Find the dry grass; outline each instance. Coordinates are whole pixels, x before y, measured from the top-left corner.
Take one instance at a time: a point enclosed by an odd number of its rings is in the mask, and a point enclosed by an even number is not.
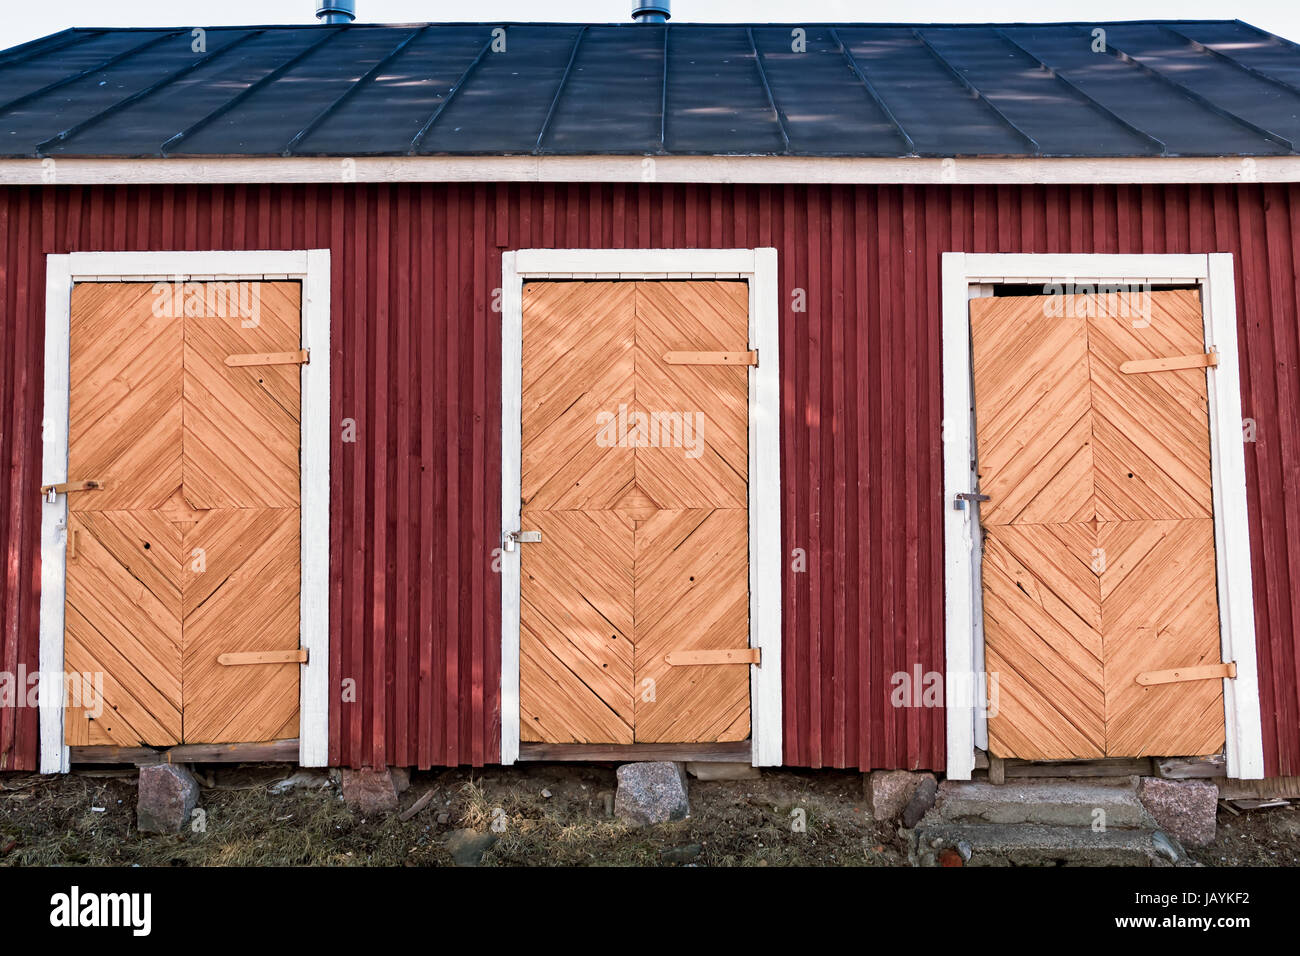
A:
[[[434,794],[427,807],[407,822],[392,813],[368,818],[344,805],[336,785],[320,790],[271,794],[264,781],[239,789],[204,789],[200,805],[206,814],[206,830],[165,836],[140,835],[133,824],[136,790],[133,776],[5,777],[0,792],[0,866],[91,865],[194,866],[439,866],[453,863],[443,842],[452,830],[465,829],[496,836],[481,862],[485,866],[830,865],[898,865],[904,861],[901,840],[868,820],[860,804],[860,775],[768,773],[759,781],[691,784],[692,816],[683,821],[646,828],[628,827],[606,816],[606,796],[615,786],[611,768],[543,766],[483,774],[460,770],[416,775],[402,802],[407,808],[432,787]],[[804,811],[806,831],[792,829],[792,809]]]
[[[204,865],[400,865],[421,848],[394,818],[366,821],[351,812],[332,791],[274,795],[263,789],[204,792],[201,806],[206,815],[206,830],[164,836],[140,835],[134,826],[135,786],[123,780],[95,780],[75,775],[31,789],[21,804],[9,793],[0,793],[0,847],[15,840],[18,845],[0,860],[0,865],[112,865],[175,866]],[[431,863],[448,862],[441,847],[434,847]]]
[[[758,781],[691,783],[691,815],[687,820],[646,828],[627,827],[606,815],[615,783],[612,767],[531,765],[521,768],[417,773],[401,802],[405,809],[432,790],[427,807],[405,822],[395,812],[367,817],[344,805],[336,784],[320,790],[272,794],[266,784],[289,773],[271,768],[209,768],[212,786],[205,786],[200,804],[206,815],[206,831],[163,836],[141,835],[135,828],[136,787],[133,773],[50,777],[0,773],[0,866],[97,865],[188,866],[444,866],[454,862],[444,842],[454,830],[467,830],[496,837],[481,859],[484,866],[705,866],[906,865],[905,846],[896,828],[871,823],[861,802],[861,775],[829,771],[766,771]],[[1298,865],[1300,858],[1300,806],[1220,818],[1219,839],[1191,855],[1207,865]],[[806,830],[791,827],[801,810]]]

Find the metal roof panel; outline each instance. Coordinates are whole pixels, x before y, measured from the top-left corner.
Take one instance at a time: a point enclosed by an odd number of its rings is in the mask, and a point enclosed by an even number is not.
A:
[[[1093,151],[1130,155],[1157,155],[1162,151],[1152,141],[1130,130],[1117,117],[1046,67],[1028,51],[994,28],[964,29],[921,29],[920,34],[1006,117],[1038,143],[1044,155],[1075,156]]]
[[[753,32],[777,104],[785,119],[793,151],[840,155],[896,156],[911,153],[912,146],[863,81],[833,27],[805,27],[755,27]],[[803,35],[796,37],[793,29],[802,29]]]
[[[295,155],[399,155],[407,152],[418,133],[447,99],[449,93],[491,39],[491,27],[487,25],[440,26],[420,34],[368,84],[340,106],[292,149]]]
[[[547,135],[541,144],[542,150],[566,152],[608,152],[612,142],[620,152],[653,153],[661,151],[662,107],[664,80],[664,38],[668,27],[649,23],[641,31],[593,26],[587,32],[556,106]]]
[[[568,24],[555,26],[511,25],[503,28],[504,49],[493,50],[491,45],[474,73],[452,99],[418,147],[421,154],[452,153],[514,154],[532,152],[582,25]]]
[[[1212,155],[1275,155],[1287,151],[1240,122],[1227,118],[1189,97],[1161,76],[1111,52],[1093,52],[1091,31],[1082,27],[1071,27],[1069,31],[1045,30],[1036,26],[1005,28],[1005,33],[1118,117],[1167,144],[1169,155],[1199,156]]]
[[[515,23],[228,27],[207,29],[205,50],[192,50],[190,29],[77,29],[0,52],[0,156],[319,156],[575,154],[650,154],[861,156],[1263,156],[1296,153],[1300,142],[1300,47],[1234,20],[1023,25]],[[1092,51],[1094,28],[1106,30],[1108,49]]]
[[[1035,152],[1031,145],[989,105],[971,93],[957,76],[937,57],[913,27],[864,28],[850,27],[837,30],[877,91],[912,138],[920,155],[936,156],[985,155],[1027,155]]]
[[[669,25],[666,139],[668,153],[760,154],[782,152],[784,148],[779,123],[763,89],[757,63],[744,28]]]

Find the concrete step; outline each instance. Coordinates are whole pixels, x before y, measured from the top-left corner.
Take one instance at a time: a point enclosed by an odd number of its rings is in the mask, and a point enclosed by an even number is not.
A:
[[[964,866],[1195,866],[1177,842],[1160,831],[1149,829],[1109,829],[1098,832],[1086,827],[1027,824],[958,824],[942,822],[921,823],[913,832],[912,863],[918,866],[937,866],[954,863],[959,858]]]
[[[945,781],[940,786],[935,806],[921,823],[978,824],[1030,824],[1051,827],[1081,827],[1089,830],[1100,823],[1106,830],[1125,829],[1156,829],[1156,823],[1139,800],[1135,781],[1039,779],[1025,779],[998,785],[977,781]]]

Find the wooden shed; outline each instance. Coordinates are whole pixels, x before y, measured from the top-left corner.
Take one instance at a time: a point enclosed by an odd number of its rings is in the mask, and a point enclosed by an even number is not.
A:
[[[1242,22],[1217,21],[1026,25],[462,24],[71,30],[0,53],[0,673],[0,768],[56,771],[89,760],[267,758],[356,768],[504,764],[527,760],[710,759],[805,767],[933,769],[966,779],[980,752],[1025,760],[1224,755],[1230,777],[1300,776],[1300,49]]]

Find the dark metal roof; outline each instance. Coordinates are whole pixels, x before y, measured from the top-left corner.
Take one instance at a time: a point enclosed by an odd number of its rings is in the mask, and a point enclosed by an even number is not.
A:
[[[178,156],[348,156],[556,154],[652,154],[864,156],[1260,156],[1294,154],[1300,149],[1300,46],[1238,21],[1154,21],[1026,25],[944,25],[472,24],[216,27],[206,30],[206,49],[195,53],[190,29],[75,29],[0,52],[0,156],[137,157]],[[1097,27],[1105,30],[1106,52],[1092,51]],[[806,32],[806,52],[792,49],[796,29]]]

